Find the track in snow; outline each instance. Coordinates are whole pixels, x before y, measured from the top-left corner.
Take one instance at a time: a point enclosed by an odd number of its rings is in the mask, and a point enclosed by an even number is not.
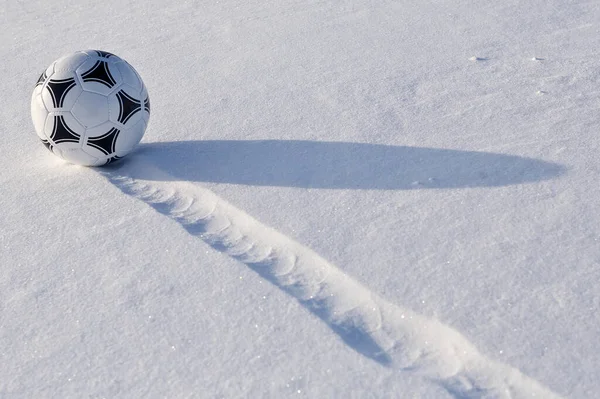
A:
[[[214,248],[244,263],[264,278],[296,299],[307,309],[322,320],[352,348],[361,354],[389,368],[416,373],[437,382],[456,398],[559,398],[556,394],[516,369],[485,357],[459,332],[439,322],[388,302],[354,280],[311,250],[268,227],[221,199],[211,191],[190,183],[173,181],[173,177],[167,174],[142,157],[138,157],[133,161],[116,167],[103,169],[99,172],[125,193],[139,199],[180,224],[192,235],[198,237]],[[147,176],[152,176],[152,181],[131,178],[142,172]]]

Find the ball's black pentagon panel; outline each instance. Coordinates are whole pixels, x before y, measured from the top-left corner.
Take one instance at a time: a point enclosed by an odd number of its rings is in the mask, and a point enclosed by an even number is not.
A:
[[[120,132],[120,130],[113,127],[108,132],[101,136],[88,138],[87,144],[92,147],[102,152],[106,155],[108,155],[115,152],[116,141]]]
[[[69,90],[73,88],[76,84],[74,78],[66,78],[68,79],[55,80],[51,79],[46,86],[51,96],[54,108],[61,108],[63,105],[65,96]]]
[[[117,84],[111,73],[108,67],[107,62],[103,61],[97,61],[90,69],[82,74],[82,78],[83,82],[96,82],[104,85],[111,88]]]
[[[144,101],[144,110],[149,113],[150,113],[150,102],[149,97],[145,97],[147,98]]]
[[[67,142],[79,142],[80,135],[73,131],[66,123],[64,119],[63,115],[54,115],[54,123],[52,132],[51,137],[52,141],[56,144]]]
[[[118,122],[124,124],[137,112],[141,111],[142,107],[141,102],[132,97],[122,90],[120,90],[116,95],[118,99],[119,103],[119,113]]]

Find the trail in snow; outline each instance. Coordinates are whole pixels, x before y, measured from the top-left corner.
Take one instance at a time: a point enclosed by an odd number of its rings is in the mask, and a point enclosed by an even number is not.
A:
[[[311,250],[257,221],[247,214],[224,201],[211,191],[186,182],[178,182],[148,161],[139,156],[135,161],[100,170],[105,177],[125,193],[139,199],[180,224],[192,235],[198,237],[214,248],[244,263],[263,277],[299,301],[303,306],[322,320],[352,348],[363,355],[393,369],[416,373],[437,382],[456,398],[558,398],[556,394],[514,368],[486,358],[459,332],[439,322],[388,302],[354,280]],[[152,177],[151,181],[131,177],[142,173]]]

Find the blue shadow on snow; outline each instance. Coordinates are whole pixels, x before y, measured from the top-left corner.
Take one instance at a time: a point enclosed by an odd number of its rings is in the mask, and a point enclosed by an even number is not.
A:
[[[493,187],[536,182],[555,178],[565,173],[567,169],[562,165],[535,159],[496,153],[429,148],[341,142],[294,141],[278,140],[234,141],[218,140],[214,141],[183,141],[141,144],[136,152],[124,160],[124,164],[136,157],[149,158],[153,164],[177,180],[263,186],[333,189],[357,189],[394,190]],[[157,178],[141,170],[130,177],[152,180]],[[126,166],[121,172],[130,172]]]

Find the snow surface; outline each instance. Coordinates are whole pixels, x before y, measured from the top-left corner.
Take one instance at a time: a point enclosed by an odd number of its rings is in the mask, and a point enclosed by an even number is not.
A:
[[[425,398],[600,398],[600,186],[597,180],[600,170],[600,3],[585,1],[314,1],[124,2],[4,1],[0,5],[2,73],[0,165],[0,398],[264,397]],[[149,90],[153,113],[143,144],[122,163],[100,170],[69,165],[52,156],[36,138],[29,116],[29,97],[40,72],[58,56],[84,48],[100,48],[124,57],[140,72]]]

